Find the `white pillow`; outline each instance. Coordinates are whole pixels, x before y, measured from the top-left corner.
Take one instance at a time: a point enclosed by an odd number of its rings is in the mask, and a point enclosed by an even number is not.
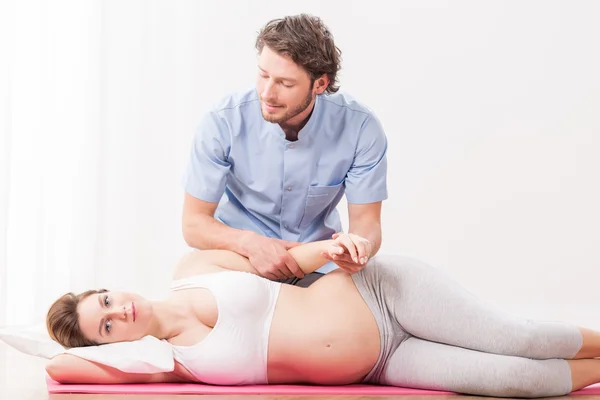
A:
[[[65,352],[65,348],[58,343],[51,339],[44,325],[39,325],[6,327],[0,328],[0,339],[12,347],[26,354],[49,359]]]
[[[160,340],[152,336],[148,336],[136,341],[116,343],[67,349],[51,339],[43,324],[28,326],[17,326],[0,328],[0,339],[20,352],[30,355],[50,359],[61,354],[70,354],[127,372],[134,373],[145,373],[168,372],[174,370],[174,361],[172,347],[166,340]]]

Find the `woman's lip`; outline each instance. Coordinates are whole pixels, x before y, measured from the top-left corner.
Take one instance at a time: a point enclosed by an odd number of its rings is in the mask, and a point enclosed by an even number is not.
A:
[[[133,318],[133,322],[135,322],[136,316],[136,311],[135,304],[136,303],[132,302]]]

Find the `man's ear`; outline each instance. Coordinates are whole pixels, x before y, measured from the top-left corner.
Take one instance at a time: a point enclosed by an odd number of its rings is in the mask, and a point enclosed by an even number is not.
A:
[[[323,75],[315,80],[314,84],[313,89],[315,92],[315,94],[321,94],[326,90],[329,85],[330,80],[327,74],[323,74]]]

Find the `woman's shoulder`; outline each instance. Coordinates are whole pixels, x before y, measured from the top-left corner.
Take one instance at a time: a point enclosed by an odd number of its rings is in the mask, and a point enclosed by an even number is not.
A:
[[[194,262],[194,258],[187,258],[183,260],[178,264],[173,272],[173,281],[181,281],[187,279],[192,279],[199,276],[207,275],[227,271],[227,269],[218,266],[213,264],[205,263],[200,264],[196,262]]]
[[[173,273],[173,279],[179,279],[203,274],[228,271],[242,271],[259,274],[251,265],[247,258],[228,250],[211,249],[213,250],[195,250],[183,256],[175,266]]]

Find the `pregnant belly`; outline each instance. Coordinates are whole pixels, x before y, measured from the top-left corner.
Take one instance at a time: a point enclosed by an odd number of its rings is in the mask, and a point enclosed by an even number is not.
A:
[[[268,372],[269,383],[306,383],[331,385],[356,383],[361,381],[373,367],[378,357],[380,345],[379,333],[375,320],[350,277],[341,271],[331,273],[319,280],[308,289],[286,286],[282,288],[272,324],[269,343]]]

